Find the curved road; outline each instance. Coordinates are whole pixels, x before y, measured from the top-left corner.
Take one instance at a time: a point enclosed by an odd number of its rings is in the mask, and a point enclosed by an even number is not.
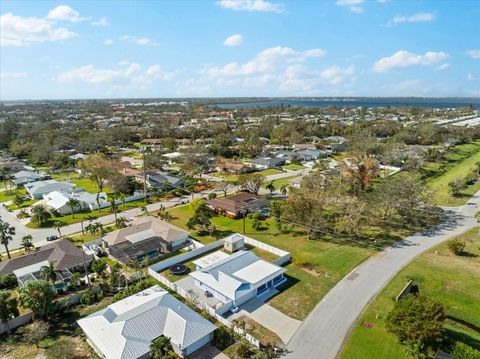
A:
[[[479,210],[480,200],[480,190],[463,206],[446,210],[446,219],[438,226],[406,238],[372,257],[364,262],[345,277],[333,288],[326,295],[317,305],[302,324],[290,341],[287,346],[288,353],[286,357],[290,359],[305,359],[309,358],[334,359],[338,354],[352,327],[366,306],[390,280],[397,273],[406,265],[417,256],[436,245],[452,237],[460,234],[479,225],[473,215]]]

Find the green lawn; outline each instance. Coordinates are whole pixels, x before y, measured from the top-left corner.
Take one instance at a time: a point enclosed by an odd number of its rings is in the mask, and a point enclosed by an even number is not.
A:
[[[308,240],[303,230],[295,228],[287,233],[283,233],[276,229],[273,219],[268,219],[262,223],[269,226],[264,230],[254,230],[251,225],[252,221],[247,218],[246,223],[246,235],[290,252],[293,258],[293,262],[286,266],[287,270],[286,274],[289,279],[280,289],[280,293],[271,299],[269,303],[286,314],[297,319],[303,320],[323,296],[342,278],[360,263],[374,253],[374,250],[351,245],[335,243],[317,240]],[[218,230],[213,237],[221,238],[235,232],[242,233],[242,220],[233,220],[217,216],[211,220]],[[170,222],[185,229],[185,224],[192,213],[188,205],[174,208],[169,211],[175,218]],[[204,243],[209,243],[215,240],[206,233],[195,231],[190,234],[198,240]],[[328,271],[328,277],[323,274]]]
[[[464,178],[469,172],[469,171],[475,167],[475,163],[480,161],[480,142],[473,143],[457,146],[447,153],[446,160],[444,164],[436,163],[430,163],[426,165],[424,169],[430,177],[427,181],[430,189],[433,194],[432,204],[446,206],[456,206],[465,204],[470,197],[480,189],[480,180],[466,188],[459,197],[452,197],[449,193],[448,183],[460,178]]]
[[[14,199],[17,194],[20,195],[24,195],[26,194],[26,190],[23,188],[19,189],[14,189],[7,191],[9,192],[4,191],[0,192],[0,203],[2,202],[6,202]]]
[[[261,175],[266,176],[278,174],[283,173],[282,171],[275,169],[268,169],[256,172]]]
[[[274,180],[273,179],[273,186],[274,186],[276,190],[278,190],[284,185],[288,185],[288,182],[294,178],[298,177],[294,175],[294,176],[285,177],[280,179]],[[266,188],[267,184],[268,186],[272,181],[266,180],[262,185],[263,188]]]
[[[226,181],[229,181],[234,182],[238,181],[239,176],[238,175],[224,172],[220,173],[220,172],[209,174],[212,175],[212,176],[220,178]]]
[[[57,217],[56,216],[52,217],[48,223],[43,226],[45,228],[52,227],[54,222],[58,221],[62,222],[62,226],[80,222],[85,221],[94,220],[98,218],[112,213],[110,207],[107,207],[100,210],[96,210],[88,212],[76,213],[74,214],[74,218],[70,215],[61,216]],[[122,212],[131,209],[140,207],[144,205],[144,200],[138,200],[136,201],[127,202],[124,204],[120,204],[118,207],[118,216],[122,216]],[[36,224],[30,222],[25,226],[32,228],[38,228],[40,227]]]
[[[8,209],[12,211],[13,210],[15,210],[23,208],[28,207],[39,201],[37,200],[30,200],[22,202],[20,206],[19,207],[13,203],[7,206]]]
[[[420,256],[400,272],[386,287],[368,307],[357,322],[351,335],[344,348],[340,358],[345,359],[379,358],[386,359],[406,359],[403,348],[394,337],[385,330],[385,318],[394,305],[393,299],[401,290],[408,280],[412,279],[418,287],[421,294],[442,302],[445,306],[448,315],[464,320],[480,328],[480,237],[476,228],[461,236],[467,245],[465,249],[468,255],[456,256],[450,253],[446,244],[442,244]],[[449,339],[459,338],[467,343],[480,349],[480,334],[463,326],[450,321],[447,325]]]
[[[301,166],[303,165],[293,164],[288,164],[281,167],[285,170],[288,170],[295,171],[304,169],[305,167]]]
[[[98,193],[99,189],[96,183],[92,180],[88,178],[83,177],[79,174],[75,172],[69,172],[67,173],[55,174],[51,177],[59,181],[64,181],[68,178],[70,182],[77,185],[77,187],[82,187],[86,191],[90,193]],[[104,187],[103,191],[109,194],[110,190],[109,187]]]

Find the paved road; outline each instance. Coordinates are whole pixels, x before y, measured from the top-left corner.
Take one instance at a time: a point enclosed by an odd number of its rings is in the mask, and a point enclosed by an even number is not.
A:
[[[286,358],[293,359],[320,358],[318,359],[334,359],[337,355],[355,322],[366,306],[390,280],[397,273],[414,258],[432,247],[452,237],[460,234],[479,225],[473,215],[479,210],[480,200],[480,190],[464,206],[446,210],[446,220],[439,226],[406,238],[365,261],[337,284],[317,305],[300,327],[288,344],[287,348],[289,352]]]

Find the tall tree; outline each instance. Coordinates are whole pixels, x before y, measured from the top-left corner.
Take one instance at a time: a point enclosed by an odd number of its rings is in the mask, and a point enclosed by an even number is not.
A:
[[[55,264],[53,261],[49,261],[47,265],[41,268],[41,273],[42,279],[43,279],[48,282],[49,280],[52,284],[52,286],[54,286],[56,282],[57,276],[57,271],[55,268]]]
[[[104,186],[107,180],[111,175],[114,171],[112,164],[104,155],[100,154],[96,154],[88,157],[79,163],[79,167],[88,174],[89,178],[97,184],[98,188],[98,193],[103,192]]]
[[[232,190],[235,186],[234,183],[233,183],[229,181],[221,181],[216,183],[216,188],[221,191],[223,192],[225,198],[227,195],[228,191]]]
[[[343,178],[350,183],[352,191],[356,193],[365,191],[371,188],[374,180],[378,177],[379,169],[375,159],[372,156],[364,154],[364,155],[350,157],[349,164],[344,161],[341,167],[341,173]]]
[[[82,204],[78,199],[71,197],[70,197],[66,203],[70,210],[72,218],[74,218],[74,214],[75,210],[81,208]]]
[[[261,186],[265,180],[265,178],[263,175],[256,173],[252,173],[254,174],[243,174],[239,176],[238,182],[242,190],[246,191],[253,194],[257,195],[259,191]]]
[[[0,218],[0,243],[5,247],[7,254],[8,258],[11,259],[11,257],[8,246],[9,243],[13,238],[16,232],[15,227],[10,225],[9,223],[4,221]]]
[[[46,206],[42,204],[38,204],[34,206],[33,206],[31,210],[32,214],[31,221],[36,224],[41,226],[47,223],[52,217],[52,213],[48,210]]]
[[[29,234],[26,235],[22,237],[21,246],[24,250],[24,251],[28,251],[34,247],[32,240],[33,240],[33,236]]]
[[[150,355],[152,359],[162,359],[167,358],[168,353],[172,350],[170,339],[162,335],[156,339],[153,340],[150,345]]]
[[[34,280],[30,281],[27,281],[20,289],[19,301],[21,306],[32,310],[34,320],[38,317],[43,318],[47,317],[51,312],[53,307],[53,303],[54,293],[52,289],[50,284],[46,281],[42,280]]]

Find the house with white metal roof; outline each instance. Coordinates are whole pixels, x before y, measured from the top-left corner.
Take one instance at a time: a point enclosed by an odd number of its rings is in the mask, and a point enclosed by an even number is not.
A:
[[[175,298],[162,288],[156,285],[113,304],[77,322],[85,333],[88,342],[94,349],[100,357],[108,359],[126,359],[149,358],[150,345],[153,340],[161,336],[168,337],[176,353],[182,356],[187,356],[209,343],[213,338],[213,334],[216,327],[193,310]]]
[[[226,305],[230,303],[234,306],[238,306],[242,304],[256,296],[261,295],[278,286],[286,281],[284,275],[285,269],[277,265],[260,258],[250,251],[241,250],[227,257],[221,256],[215,256],[219,259],[215,261],[210,258],[204,262],[212,264],[199,269],[203,263],[197,261],[196,265],[198,270],[189,274],[193,279],[193,284],[197,287],[209,293],[218,300]]]
[[[43,181],[38,181],[30,183],[26,183],[24,186],[27,191],[29,195],[32,199],[41,199],[45,195],[52,192],[57,191],[65,191],[73,189],[76,185],[68,182],[52,180],[45,180]]]

